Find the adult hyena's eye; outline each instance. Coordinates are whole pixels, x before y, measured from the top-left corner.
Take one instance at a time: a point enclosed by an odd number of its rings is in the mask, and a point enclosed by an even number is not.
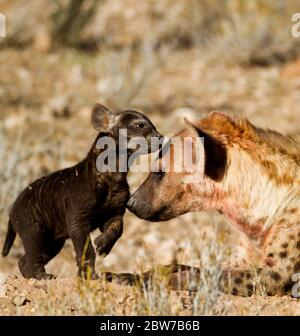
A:
[[[159,182],[160,181],[162,180],[165,175],[165,172],[155,172],[154,175],[155,180]]]

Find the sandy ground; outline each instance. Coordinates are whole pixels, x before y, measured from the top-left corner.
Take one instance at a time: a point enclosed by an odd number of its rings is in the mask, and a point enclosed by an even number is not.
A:
[[[163,313],[156,309],[150,310],[142,310],[142,306],[139,297],[135,292],[133,288],[114,284],[102,284],[93,281],[89,289],[83,288],[81,282],[73,277],[60,278],[55,280],[48,281],[26,280],[16,276],[9,276],[6,281],[5,285],[1,285],[0,306],[1,315],[95,315],[103,313],[117,315],[139,315],[143,314],[166,315],[174,314],[185,315],[189,315],[198,314],[193,309],[193,297],[189,292],[181,291],[172,291],[168,292],[168,309]],[[250,298],[244,298],[228,295],[220,294],[214,306],[214,310],[209,312],[218,315],[249,315],[253,316],[262,315],[299,315],[300,311],[300,301],[287,296],[281,297],[270,297],[254,296]],[[113,304],[106,307],[107,297],[103,299],[103,292],[109,293],[109,302]]]

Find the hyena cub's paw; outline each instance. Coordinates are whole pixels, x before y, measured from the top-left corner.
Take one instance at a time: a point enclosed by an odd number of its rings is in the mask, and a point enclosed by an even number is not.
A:
[[[33,267],[29,265],[29,266],[25,255],[19,259],[18,264],[20,271],[23,277],[29,279],[31,278],[39,280],[46,280],[55,279],[55,276],[51,274],[47,274],[44,270],[44,268],[43,266],[36,268]]]
[[[38,280],[47,280],[56,279],[56,278],[53,274],[43,273],[39,273],[35,275],[35,278]]]
[[[105,235],[101,234],[103,235],[98,236],[94,241],[94,242],[96,246],[96,250],[98,254],[100,257],[104,257],[109,254],[109,253],[111,249],[109,245],[105,236]]]

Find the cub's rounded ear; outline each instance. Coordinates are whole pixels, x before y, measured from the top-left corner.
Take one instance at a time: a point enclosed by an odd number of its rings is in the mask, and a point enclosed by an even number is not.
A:
[[[94,107],[92,112],[91,121],[92,124],[95,129],[100,132],[109,132],[117,123],[117,114],[114,113],[101,104],[97,103]]]

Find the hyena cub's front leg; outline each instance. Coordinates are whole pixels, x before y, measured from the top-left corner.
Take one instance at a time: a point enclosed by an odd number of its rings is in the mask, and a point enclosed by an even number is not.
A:
[[[116,242],[121,236],[123,232],[123,216],[119,215],[121,216],[116,216],[114,217],[104,224],[104,226],[102,230],[102,234],[96,238],[94,242],[96,246],[97,253],[101,256],[106,256],[111,250]]]
[[[70,233],[70,237],[72,240],[74,247],[76,256],[76,260],[78,268],[78,275],[87,278],[98,279],[98,275],[95,271],[95,259],[96,257],[94,249],[91,242],[89,227],[88,225],[83,226],[82,223],[79,225],[73,224]]]

